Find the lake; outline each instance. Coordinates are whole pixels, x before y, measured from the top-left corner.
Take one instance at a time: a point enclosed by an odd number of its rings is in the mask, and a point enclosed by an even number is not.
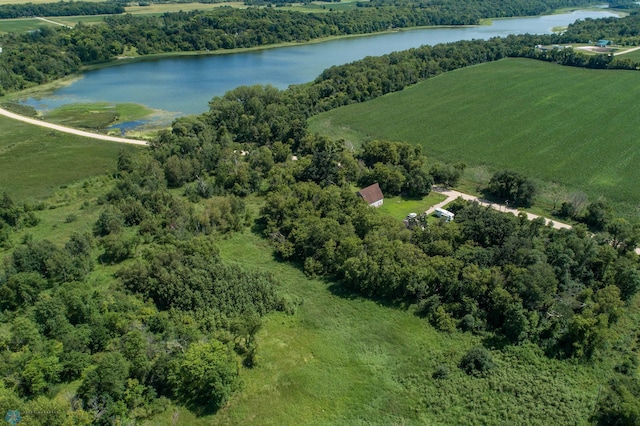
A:
[[[340,39],[317,43],[267,49],[251,52],[165,58],[118,65],[84,73],[82,78],[44,98],[24,100],[40,111],[71,103],[87,103],[103,101],[114,103],[139,103],[155,109],[171,112],[173,116],[202,113],[208,110],[208,101],[240,85],[270,84],[282,89],[291,85],[312,81],[326,68],[351,62],[369,56],[376,56],[420,46],[474,39],[488,39],[492,37],[526,33],[537,34],[550,34],[553,28],[565,26],[579,19],[615,16],[612,12],[603,11],[575,11],[570,13],[524,18],[514,18],[494,20],[492,25],[453,28],[447,27],[407,30],[396,32]]]

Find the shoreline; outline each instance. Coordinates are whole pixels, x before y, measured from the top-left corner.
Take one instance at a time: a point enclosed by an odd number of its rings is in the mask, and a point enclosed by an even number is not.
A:
[[[476,28],[491,25],[494,21],[545,16],[587,10],[604,10],[597,7],[576,7],[560,9],[534,16],[520,17],[510,17],[481,19],[478,25],[460,25],[420,26],[401,28],[390,28],[377,32],[361,34],[344,34],[303,41],[291,41],[243,48],[190,51],[180,51],[131,56],[121,55],[105,61],[81,66],[77,71],[59,79],[15,92],[8,93],[0,97],[0,101],[11,101],[20,103],[28,98],[38,99],[50,96],[58,90],[71,85],[84,77],[86,72],[142,62],[150,62],[166,59],[186,57],[204,57],[216,55],[230,55],[262,51],[273,49],[310,45],[345,39],[360,37],[365,37],[429,29],[440,29],[453,28],[457,29],[470,28]],[[611,13],[622,16],[619,11],[612,10]],[[554,32],[561,28],[553,28]]]
[[[227,55],[297,46],[301,46],[321,43],[343,39],[389,34],[398,32],[420,30],[434,28],[471,28],[491,25],[493,21],[544,16],[566,13],[581,10],[603,10],[595,7],[579,7],[558,9],[550,12],[531,16],[526,16],[491,18],[480,19],[479,23],[474,25],[439,25],[392,28],[377,32],[360,34],[348,34],[338,35],[304,41],[293,41],[242,48],[192,51],[181,51],[132,56],[118,56],[106,61],[82,66],[78,71],[56,80],[3,95],[0,99],[11,100],[21,99],[27,97],[33,97],[37,98],[39,94],[45,96],[60,88],[70,85],[79,79],[83,78],[82,74],[88,71],[96,70],[134,63],[164,59],[192,56],[202,56]],[[611,11],[619,16],[624,16],[618,11]]]

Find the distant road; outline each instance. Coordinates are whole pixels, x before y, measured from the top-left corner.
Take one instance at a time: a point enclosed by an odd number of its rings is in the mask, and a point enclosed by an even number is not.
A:
[[[621,52],[615,53],[615,56],[617,56],[628,53],[633,52],[639,50],[640,50],[640,45],[639,47],[635,47]]]
[[[47,128],[66,133],[85,137],[94,139],[120,143],[125,143],[139,145],[147,145],[146,141],[111,136],[99,134],[50,123],[16,114],[1,108],[0,109],[0,115],[27,123]]]
[[[68,28],[73,28],[69,26],[68,25],[57,22],[47,19],[43,17],[38,17],[36,18],[43,21],[60,26],[62,26]]]

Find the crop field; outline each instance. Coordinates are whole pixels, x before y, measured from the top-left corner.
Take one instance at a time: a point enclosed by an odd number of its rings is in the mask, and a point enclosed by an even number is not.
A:
[[[6,190],[15,201],[37,200],[52,194],[59,187],[83,179],[104,174],[115,170],[116,162],[120,149],[132,150],[141,148],[131,145],[93,140],[81,137],[65,134],[0,117],[0,190]]]
[[[221,7],[227,7],[242,8],[246,7],[243,2],[234,1],[232,2],[210,3],[210,4],[194,2],[195,3],[181,3],[151,4],[148,6],[129,6],[125,7],[126,13],[135,14],[160,14],[168,12],[173,12],[184,11],[184,12],[196,10],[209,10]]]
[[[310,118],[310,130],[342,138],[357,145],[366,139],[385,139],[422,145],[428,157],[451,162],[462,161],[472,166],[484,165],[493,170],[511,169],[540,180],[560,183],[572,189],[580,189],[594,199],[600,197],[634,206],[640,203],[640,191],[636,188],[640,178],[637,118],[640,113],[639,94],[640,73],[630,71],[592,70],[567,67],[525,59],[508,59],[447,73],[396,93],[364,103],[351,105]]]
[[[25,18],[23,19],[6,19],[0,20],[0,33],[17,32],[17,33],[31,31],[35,30],[42,27],[49,26],[54,26],[56,25],[39,19],[29,18]]]

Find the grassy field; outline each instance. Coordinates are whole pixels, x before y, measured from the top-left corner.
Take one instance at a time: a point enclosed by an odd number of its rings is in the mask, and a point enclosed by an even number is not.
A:
[[[42,27],[47,27],[56,26],[53,24],[42,20],[30,18],[25,18],[23,19],[6,19],[0,20],[0,33],[16,32],[18,33],[36,30]]]
[[[334,137],[341,137],[357,146],[366,139],[384,139],[421,144],[429,157],[450,162],[462,161],[472,166],[485,166],[492,170],[513,169],[540,180],[560,183],[572,189],[585,191],[592,199],[603,197],[626,205],[626,209],[633,210],[640,200],[636,185],[640,178],[637,162],[640,157],[636,125],[639,109],[637,88],[640,81],[640,73],[628,71],[587,70],[522,59],[509,59],[450,72],[399,92],[364,103],[348,106],[310,118],[310,130]]]
[[[208,425],[213,424],[304,425],[336,424],[353,425],[376,424],[527,424],[586,424],[607,367],[600,364],[584,365],[547,359],[531,347],[515,347],[502,352],[492,351],[498,368],[485,378],[469,377],[456,366],[468,349],[481,343],[479,337],[466,333],[443,334],[436,331],[424,320],[401,308],[385,306],[343,292],[337,284],[309,279],[294,266],[274,260],[268,243],[255,235],[246,232],[218,242],[224,258],[271,271],[281,282],[283,290],[291,299],[303,301],[293,315],[275,314],[268,316],[259,334],[258,367],[241,371],[243,387],[216,416],[196,418],[191,413],[179,408],[178,424]],[[148,425],[172,425],[173,411],[169,410],[160,416],[149,421]],[[441,381],[431,377],[437,367],[448,369],[450,375]]]
[[[149,6],[129,6],[125,7],[126,13],[135,14],[160,14],[168,12],[203,10],[209,10],[221,7],[227,7],[242,8],[246,7],[243,2],[237,1],[232,2],[212,3],[208,4],[195,2],[191,3],[150,4]]]
[[[37,200],[53,194],[56,188],[82,179],[107,173],[115,170],[116,161],[120,149],[133,150],[142,148],[131,145],[91,140],[86,138],[65,134],[0,117],[0,188],[7,191],[15,201]]]
[[[446,195],[433,192],[426,197],[419,199],[406,199],[402,197],[385,197],[383,205],[379,207],[380,211],[393,217],[400,220],[404,219],[408,214],[414,212],[419,214],[425,211],[432,206],[446,199]]]
[[[248,7],[243,2],[231,1],[232,2],[213,3],[209,4],[196,2],[188,3],[151,4],[147,6],[132,5],[125,8],[127,14],[138,15],[160,15],[164,13],[171,12],[201,10],[213,10],[222,7],[244,8]],[[336,3],[315,2],[304,4],[293,4],[278,9],[304,12],[327,12],[331,10],[349,10],[357,8],[357,2],[353,0],[349,0]],[[43,26],[57,26],[53,23],[31,18],[22,18],[20,19],[12,19],[0,20],[0,33],[15,32],[25,32],[35,30]],[[87,24],[98,24],[104,21],[104,15],[90,16],[51,17],[46,19],[64,25],[73,26],[80,22]],[[14,0],[0,0],[0,4],[18,3]],[[59,0],[39,0],[34,3],[45,3],[54,2]]]

